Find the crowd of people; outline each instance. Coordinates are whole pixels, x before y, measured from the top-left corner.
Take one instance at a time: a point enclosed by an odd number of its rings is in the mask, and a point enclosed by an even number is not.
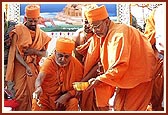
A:
[[[12,87],[14,90],[13,97],[19,105],[15,109],[15,111],[110,111],[109,107],[112,107],[114,111],[163,111],[164,109],[163,103],[165,103],[163,99],[164,89],[164,73],[163,69],[164,53],[164,47],[165,38],[163,29],[164,21],[158,20],[158,15],[163,15],[163,10],[161,5],[155,10],[152,13],[146,21],[145,29],[143,32],[133,26],[115,22],[110,19],[106,7],[103,5],[99,6],[94,4],[89,5],[82,9],[83,23],[83,28],[78,30],[70,37],[61,37],[56,40],[54,53],[46,59],[40,67],[39,63],[40,59],[47,56],[47,52],[48,44],[52,38],[51,38],[37,26],[40,15],[40,5],[31,4],[26,6],[25,11],[25,20],[23,24],[15,24],[14,27],[7,32],[10,43],[8,47],[8,52],[5,65],[7,66],[5,74],[5,84],[12,82]],[[89,86],[82,92],[76,91],[73,87],[73,83],[78,81],[85,82],[89,82]],[[114,98],[114,102],[109,104],[110,98]],[[10,85],[4,85],[9,89]]]

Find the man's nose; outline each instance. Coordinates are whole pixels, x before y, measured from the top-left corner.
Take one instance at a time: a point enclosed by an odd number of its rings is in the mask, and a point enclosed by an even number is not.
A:
[[[61,61],[65,61],[65,57],[63,57],[65,56],[61,57]]]

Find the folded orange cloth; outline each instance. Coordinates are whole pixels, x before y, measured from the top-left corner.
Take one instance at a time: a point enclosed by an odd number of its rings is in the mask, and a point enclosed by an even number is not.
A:
[[[70,53],[68,54],[72,53],[72,51],[75,47],[75,42],[68,38],[58,38],[58,40],[56,42],[56,51],[59,52],[66,53]]]
[[[26,17],[31,18],[38,18],[40,15],[40,6],[38,5],[31,4],[33,5],[27,5],[25,9],[25,13]]]
[[[86,11],[85,13],[86,17],[89,22],[97,21],[105,19],[110,16],[108,14],[108,13],[105,6],[103,5],[101,6],[91,10]]]

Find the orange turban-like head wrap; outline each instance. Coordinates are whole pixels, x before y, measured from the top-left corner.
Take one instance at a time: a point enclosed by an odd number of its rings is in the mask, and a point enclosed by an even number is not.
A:
[[[66,53],[70,53],[68,54],[72,53],[72,51],[75,47],[75,42],[72,40],[68,38],[58,38],[56,42],[56,51],[59,52]]]
[[[27,5],[25,9],[25,14],[27,18],[38,18],[40,15],[40,6],[38,5],[33,4],[31,5]]]
[[[86,17],[89,22],[97,21],[107,19],[105,18],[109,17],[108,13],[105,6],[103,5],[99,7],[97,7],[97,8],[86,11],[85,14]]]

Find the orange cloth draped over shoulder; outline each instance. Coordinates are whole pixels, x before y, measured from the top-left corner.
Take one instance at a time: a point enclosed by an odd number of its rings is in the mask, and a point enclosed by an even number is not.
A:
[[[153,45],[154,45],[156,41],[155,36],[156,32],[155,31],[155,24],[154,17],[155,11],[154,9],[146,20],[145,32],[144,33],[145,35],[149,40],[152,46]]]
[[[70,62],[69,65],[63,68],[60,67],[56,64],[55,59],[56,58],[54,54],[53,55],[46,59],[40,71],[40,72],[44,72],[46,75],[42,84],[43,93],[44,94],[40,95],[40,100],[39,104],[42,104],[42,108],[38,107],[38,105],[34,104],[33,106],[33,110],[39,111],[38,110],[42,111],[49,110],[56,110],[55,101],[62,95],[67,92],[70,92],[71,94],[71,95],[75,96],[75,91],[72,86],[72,83],[76,81],[80,81],[82,79],[83,73],[83,67],[79,61],[76,58],[72,57]],[[73,98],[69,100],[66,105],[66,111],[78,111],[78,102],[76,98]]]
[[[134,89],[133,91],[129,93],[135,96],[130,100],[128,100],[127,104],[124,105],[129,107],[131,107],[129,109],[137,110],[140,109],[145,110],[145,106],[147,106],[149,102],[150,99],[151,91],[152,86],[150,82],[148,85],[149,89],[145,84],[143,87],[136,87],[139,85],[148,82],[152,81],[156,63],[156,58],[153,51],[150,43],[147,38],[140,33],[138,32],[133,28],[128,29],[128,27],[124,25],[120,24],[115,24],[111,22],[109,33],[107,35],[104,43],[101,50],[101,59],[103,66],[106,70],[105,74],[101,75],[100,76],[95,79],[97,79],[109,85],[123,89]],[[128,104],[135,101],[131,101],[137,97],[137,91],[141,91],[145,89],[149,91],[144,91],[144,96],[146,93],[146,101],[142,101],[146,104],[143,108],[137,108],[132,105]],[[103,93],[96,90],[99,88],[95,87],[96,93]],[[137,101],[137,105],[138,105],[142,102]],[[143,47],[142,51],[138,48]],[[120,102],[119,109],[122,105],[123,106]],[[135,33],[135,35],[134,36],[130,33]],[[123,30],[128,30],[123,32],[122,33]],[[98,87],[101,89],[102,86]],[[118,31],[113,31],[113,30],[117,30]],[[137,88],[136,90],[133,88]],[[139,40],[134,40],[137,39]],[[120,98],[115,98],[118,99]]]
[[[129,90],[132,92],[127,92],[123,95],[126,95],[126,93],[133,94],[135,98],[132,98],[132,100],[125,100],[126,98],[123,100],[125,101],[124,105],[121,104],[123,103],[119,103],[117,110],[123,106],[127,106],[126,108],[129,110],[140,110],[138,109],[144,110],[147,105],[149,104],[150,96],[147,95],[151,95],[153,74],[155,70],[156,60],[153,50],[150,43],[147,38],[134,28],[133,27],[129,27],[123,24],[121,24],[115,23],[111,21],[109,28],[109,30],[106,36],[103,44],[100,50],[100,58],[105,71],[105,74],[100,75],[95,79],[102,81],[103,83],[98,86],[95,87],[95,93],[97,101],[97,105],[99,105],[99,107],[107,105],[108,99],[109,101],[109,97],[107,94],[107,90],[109,94],[113,94],[113,90],[111,90],[109,86],[118,87],[121,89],[135,89],[133,90]],[[104,8],[100,7],[98,10],[100,10],[100,12],[96,12],[96,10],[92,10],[85,13],[88,20],[90,20],[90,22],[99,20],[97,15],[97,18],[93,17],[99,13],[99,15],[105,13],[103,12],[107,12]],[[144,102],[144,98],[139,98],[136,92],[141,90],[142,95],[143,95],[147,96]],[[142,101],[139,101],[136,104],[132,105],[133,100],[137,98]],[[144,108],[139,108],[136,106],[141,104],[141,102],[142,102],[146,105],[142,107]],[[120,98],[116,98],[115,101],[120,102]],[[104,83],[109,89],[110,90],[104,89],[105,88]],[[139,85],[142,84],[145,83],[149,85]],[[101,15],[105,18],[101,19],[105,19],[106,16]],[[143,92],[144,88],[145,89],[147,90]],[[140,86],[141,87],[137,87],[135,86]]]
[[[38,28],[36,29],[35,38],[33,42],[31,34],[28,28],[22,24],[17,24],[19,25],[16,25],[14,30],[10,33],[11,38],[13,38],[12,40],[12,43],[9,52],[8,60],[8,64],[6,74],[6,81],[14,81],[15,83],[15,87],[16,92],[15,97],[16,95],[16,99],[20,104],[20,106],[15,110],[31,110],[31,104],[32,94],[34,90],[34,86],[35,80],[37,76],[39,70],[38,69],[39,65],[37,60],[39,60],[42,58],[36,55],[32,55],[26,56],[24,55],[24,51],[29,48],[33,48],[39,50],[47,50],[48,44],[51,39],[51,38],[46,35],[43,31]],[[33,73],[33,75],[34,76],[30,77],[27,76],[25,67],[21,64],[19,63],[15,57],[16,47],[18,50],[19,54],[20,54],[31,69]],[[14,38],[13,39],[14,34],[18,35],[17,36],[17,39]]]

